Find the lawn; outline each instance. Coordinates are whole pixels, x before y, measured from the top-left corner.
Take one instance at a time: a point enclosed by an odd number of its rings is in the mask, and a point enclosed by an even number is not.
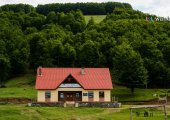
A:
[[[50,107],[26,107],[26,105],[20,105],[9,104],[5,105],[0,105],[0,120],[48,120],[46,119],[51,120],[129,120],[130,113],[128,108],[130,107],[128,106],[124,106],[121,108],[70,108]],[[134,111],[133,117],[134,119],[132,120],[163,120],[163,111],[159,110],[152,110],[153,114],[153,117],[143,117],[143,115],[139,116],[141,117],[136,117],[135,113]],[[140,112],[143,112],[145,110],[140,110]],[[167,117],[170,118],[170,116]]]
[[[93,18],[95,22],[95,23],[99,23],[107,16],[105,15],[85,15],[85,19],[87,24],[88,22],[91,18],[92,16]]]

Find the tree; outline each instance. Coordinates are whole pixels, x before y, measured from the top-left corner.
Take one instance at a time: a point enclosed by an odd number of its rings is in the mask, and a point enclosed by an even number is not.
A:
[[[40,34],[36,33],[33,35],[32,35],[29,42],[30,46],[30,58],[31,62],[30,60],[31,66],[33,68],[37,68],[39,66],[51,66],[52,64],[52,57],[51,59],[48,47],[48,42],[45,38],[43,34],[39,33]]]
[[[18,12],[29,13],[35,11],[35,8],[33,6],[24,4],[14,4],[10,5],[9,4],[1,6],[1,10],[3,11],[7,11]]]
[[[164,59],[170,68],[170,39],[169,39],[165,41],[163,41],[161,46],[164,58]]]
[[[46,23],[56,23],[56,19],[57,21],[56,17],[56,13],[53,11],[49,13],[48,14],[46,18]]]
[[[119,71],[119,81],[126,86],[131,88],[131,92],[134,93],[134,88],[138,86],[139,85],[145,85],[147,82],[147,71],[144,66],[143,63],[143,61],[140,55],[131,48],[127,43],[124,42],[120,45],[119,45],[112,49],[113,61],[114,66],[113,69],[114,71],[114,69]]]
[[[130,4],[126,3],[111,2],[101,3],[92,3],[94,2],[88,3],[81,3],[77,2],[79,3],[57,3],[53,4],[39,5],[36,7],[36,11],[41,14],[46,15],[50,12],[53,11],[57,13],[58,12],[62,12],[67,13],[71,11],[81,10],[83,14],[88,15],[104,15],[108,13],[112,13],[115,8],[132,9],[132,6]]]
[[[54,45],[52,51],[53,64],[59,66],[64,66],[63,60],[64,54],[64,47],[62,43],[60,42],[62,41],[56,40],[55,39]]]
[[[63,57],[63,61],[66,67],[67,66],[74,67],[75,65],[75,63],[77,55],[75,50],[74,47],[73,48],[70,44],[66,43],[68,44],[64,45],[64,52]]]
[[[22,49],[17,49],[13,51],[12,52],[11,57],[10,61],[11,59],[11,69],[13,73],[13,74],[17,74],[26,73],[27,70],[29,65],[28,61],[29,55],[29,49],[27,48],[20,48]]]
[[[99,61],[100,57],[99,51],[97,47],[94,42],[89,40],[90,41],[86,41],[81,47],[80,45],[79,58],[79,65],[82,66],[91,67],[95,67],[99,65]]]
[[[93,17],[91,17],[87,24],[86,28],[87,26],[87,28],[93,25],[95,25],[95,22]]]
[[[10,74],[10,66],[11,68],[9,58],[6,57],[2,55],[0,55],[0,85],[2,86],[6,79],[7,80],[9,78]]]

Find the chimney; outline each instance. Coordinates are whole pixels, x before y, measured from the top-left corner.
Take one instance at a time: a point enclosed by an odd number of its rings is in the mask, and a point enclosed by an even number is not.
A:
[[[81,68],[81,75],[84,75],[85,73],[85,68]]]
[[[38,69],[38,76],[42,76],[42,66],[39,66]]]

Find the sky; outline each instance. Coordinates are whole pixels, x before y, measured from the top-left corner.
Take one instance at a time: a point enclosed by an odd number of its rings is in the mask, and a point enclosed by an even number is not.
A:
[[[170,16],[170,0],[0,0],[0,5],[11,4],[15,4],[19,3],[28,4],[35,6],[37,6],[39,4],[57,3],[66,3],[71,2],[69,3],[82,2],[109,2],[107,1],[115,2],[119,2],[130,3],[135,10],[139,10],[146,13],[154,14],[160,16],[166,17]]]

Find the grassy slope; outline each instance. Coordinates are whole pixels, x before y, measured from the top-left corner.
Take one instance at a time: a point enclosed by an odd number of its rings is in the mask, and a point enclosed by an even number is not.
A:
[[[106,16],[107,15],[85,15],[85,19],[87,24],[88,22],[91,18],[92,16],[93,18],[96,23],[100,23]]]
[[[5,84],[7,88],[0,88],[0,98],[27,98],[36,99],[36,90],[34,89],[35,81],[35,75],[31,74],[28,74],[23,76],[14,78],[10,80]],[[130,89],[122,87],[117,87],[112,90],[112,97],[115,96],[119,98],[119,101],[145,101],[157,98],[152,95],[155,94],[159,94],[157,95],[164,94],[165,94],[166,90],[167,91],[169,90],[157,89],[135,89],[135,94],[133,95],[131,94]]]
[[[113,108],[107,109],[109,108],[68,108],[44,107],[27,107],[24,105],[13,105],[7,104],[9,105],[0,105],[0,120],[43,120],[86,120],[129,120],[129,111],[128,106],[123,106],[125,107],[115,109]],[[154,110],[153,112],[154,116],[152,117],[143,117],[143,115],[140,116],[142,117],[136,117],[135,115],[135,111],[133,116],[134,118],[134,120],[163,120],[163,112],[158,110]],[[141,110],[142,113],[145,110]],[[168,117],[169,119],[170,117],[170,116]]]
[[[135,89],[135,91],[134,95],[132,95],[130,89],[126,88],[114,88],[112,91],[112,96],[114,96],[118,97],[120,101],[146,101],[154,99],[158,98],[156,97],[158,96],[154,96],[154,94],[160,95],[164,95],[166,94],[168,90],[166,89]]]
[[[5,84],[6,86],[6,88],[0,88],[0,98],[27,98],[36,99],[36,90],[34,89],[35,79],[35,75],[31,74],[29,74],[19,77],[14,78],[10,80]]]

